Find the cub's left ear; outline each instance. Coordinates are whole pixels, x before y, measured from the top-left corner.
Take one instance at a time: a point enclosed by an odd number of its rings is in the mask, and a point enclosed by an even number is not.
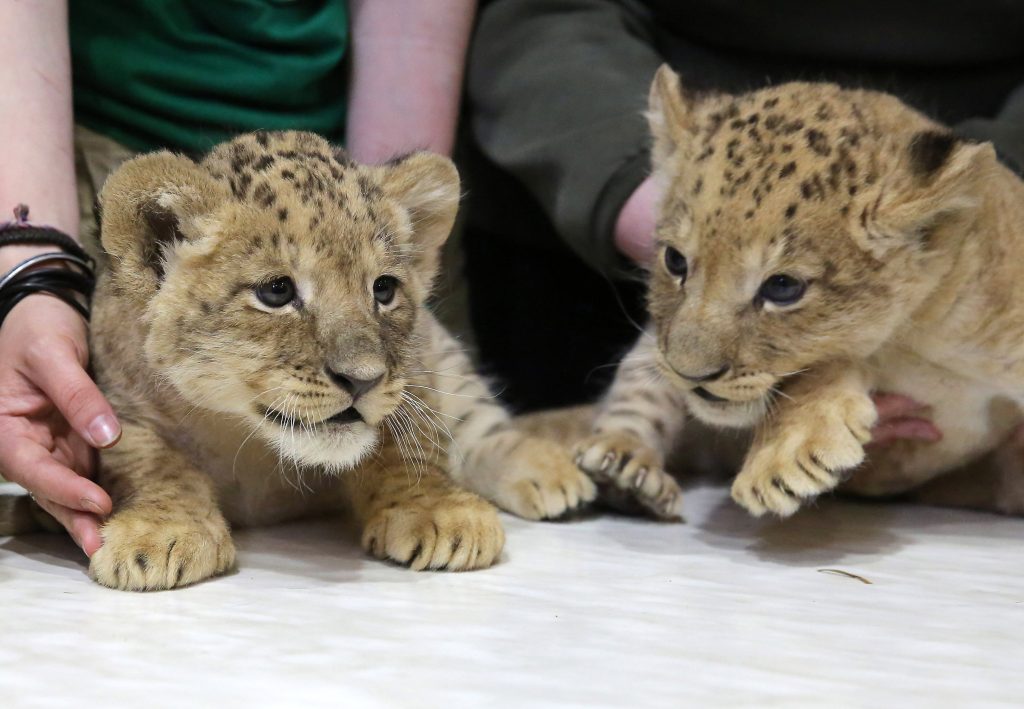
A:
[[[451,232],[457,214],[460,197],[460,182],[458,172],[450,159],[438,154],[418,152],[397,160],[380,168],[383,172],[381,183],[385,194],[404,208],[408,213],[412,235],[409,251],[414,260],[417,270],[429,286],[436,274],[441,259],[441,249]]]
[[[953,218],[976,206],[980,199],[979,189],[997,167],[996,153],[990,143],[974,143],[959,138],[949,132],[928,129],[914,134],[898,148],[901,155],[897,169],[880,181],[879,186],[861,206],[855,216],[869,239],[878,248],[894,242],[918,241],[944,220]]]

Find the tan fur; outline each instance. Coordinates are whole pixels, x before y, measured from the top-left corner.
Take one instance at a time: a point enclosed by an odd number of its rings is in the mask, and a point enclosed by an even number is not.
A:
[[[804,502],[845,482],[846,489],[870,495],[905,493],[985,455],[1021,421],[1024,379],[1024,184],[997,161],[992,146],[958,141],[947,130],[888,95],[821,84],[791,83],[736,97],[720,96],[697,100],[684,94],[678,76],[663,66],[651,87],[654,175],[665,187],[650,286],[651,329],[630,355],[595,425],[595,437],[579,447],[581,466],[591,473],[601,452],[600,466],[619,476],[623,458],[663,462],[688,414],[709,426],[755,429],[753,441],[733,486],[733,498],[754,514],[790,515]],[[873,453],[866,465],[864,448],[877,415],[868,394],[875,389],[902,392],[928,405],[945,436],[941,443],[901,442]],[[792,304],[775,304],[759,295],[762,282],[774,274],[788,274],[807,284],[805,295]],[[1008,511],[1005,505],[965,485],[935,484],[930,498],[951,502],[962,489],[964,502]],[[672,247],[688,260],[685,280],[671,273],[663,259]],[[1015,484],[1000,476],[1003,491]],[[609,453],[599,445],[619,441]],[[638,495],[657,508],[649,494]]]
[[[102,528],[104,546],[91,558],[90,575],[105,586],[135,590],[172,588],[229,570],[236,559],[228,525],[262,524],[350,507],[369,553],[420,569],[476,569],[496,563],[505,537],[494,507],[469,490],[477,491],[510,511],[536,519],[556,516],[594,497],[594,486],[563,450],[547,441],[509,430],[507,415],[473,371],[465,352],[423,307],[459,202],[459,182],[450,160],[419,153],[380,167],[359,166],[316,135],[292,132],[248,134],[218,147],[199,164],[164,151],[133,159],[112,175],[102,190],[102,244],[108,257],[94,300],[92,347],[98,381],[125,424],[121,443],[102,454],[100,482],[113,495],[114,511]],[[284,275],[294,280],[299,297],[283,307],[269,307],[256,297],[255,287]],[[381,275],[395,276],[399,284],[393,302],[378,304],[372,289]],[[381,381],[357,398],[329,375],[328,369],[354,379]],[[331,421],[337,414],[358,411],[357,421]]]

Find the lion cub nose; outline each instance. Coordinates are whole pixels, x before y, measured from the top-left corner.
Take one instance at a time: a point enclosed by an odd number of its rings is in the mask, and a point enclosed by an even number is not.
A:
[[[363,378],[351,372],[336,371],[329,366],[325,368],[327,374],[335,384],[350,394],[354,402],[381,382],[383,378],[383,373],[375,375],[370,378]]]

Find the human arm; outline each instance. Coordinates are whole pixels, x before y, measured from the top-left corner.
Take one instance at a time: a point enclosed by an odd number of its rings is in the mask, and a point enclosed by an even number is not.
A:
[[[624,202],[648,174],[648,134],[643,115],[651,78],[663,60],[654,47],[654,28],[645,8],[630,0],[570,0],[554,3],[537,0],[502,0],[484,9],[471,53],[468,87],[474,137],[485,155],[526,186],[565,241],[594,268],[611,273],[623,264],[612,243],[613,225]]]
[[[92,473],[93,445],[111,444],[120,433],[114,413],[85,371],[88,354],[85,323],[73,309],[49,295],[34,295],[15,306],[0,328],[0,474],[32,491],[39,503],[65,526],[83,549],[90,554],[100,546],[99,516],[110,512],[110,496],[84,476]],[[60,0],[0,3],[0,130],[0,208],[6,212],[20,202],[31,206],[30,219],[76,236],[78,231],[78,207],[74,171],[70,70],[66,2]],[[7,246],[0,249],[0,275],[31,255],[56,250],[48,247]]]
[[[450,155],[454,144],[467,46],[476,7],[476,0],[391,0],[384,2],[369,0],[351,0],[352,70],[350,82],[346,145],[353,157],[361,162],[377,163],[414,150],[428,150]]]

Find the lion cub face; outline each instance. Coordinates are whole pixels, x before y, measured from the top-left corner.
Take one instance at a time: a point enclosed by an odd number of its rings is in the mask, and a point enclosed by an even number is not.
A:
[[[693,413],[710,423],[727,426],[752,426],[768,409],[773,395],[793,376],[829,359],[869,356],[893,335],[941,280],[947,243],[956,238],[957,225],[971,218],[974,187],[995,161],[990,147],[963,143],[891,97],[864,91],[845,91],[831,85],[787,84],[738,97],[714,98],[694,104],[684,96],[677,76],[663,66],[652,87],[650,121],[654,136],[653,163],[665,191],[657,233],[658,249],[651,268],[650,309],[657,331],[661,367],[669,379],[687,391]]]
[[[350,466],[376,444],[378,427],[401,402],[411,359],[417,347],[414,325],[436,270],[440,249],[453,223],[458,199],[458,178],[450,160],[420,153],[383,167],[357,166],[316,135],[300,133],[263,133],[241,137],[216,148],[201,164],[164,152],[133,159],[112,176],[102,191],[102,244],[111,256],[112,291],[136,308],[125,307],[125,317],[141,317],[147,363],[191,405],[243,419],[257,434],[294,462],[336,469]]]

